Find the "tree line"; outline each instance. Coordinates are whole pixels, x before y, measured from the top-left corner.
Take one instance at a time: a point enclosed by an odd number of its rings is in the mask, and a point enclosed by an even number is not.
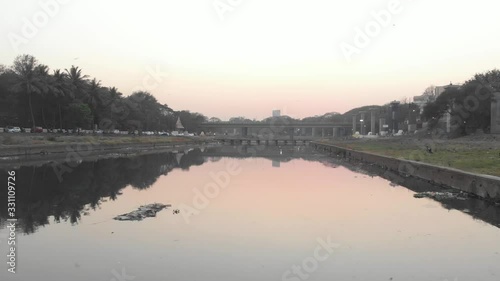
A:
[[[474,133],[479,129],[487,133],[490,132],[491,124],[491,105],[493,94],[500,91],[500,70],[495,69],[484,73],[480,73],[475,75],[459,87],[447,87],[439,96],[435,97],[435,100],[428,103],[424,106],[422,117],[429,122],[431,128],[437,127],[442,117],[446,114],[450,114],[450,121],[453,131],[457,135],[464,135]]]
[[[187,131],[196,132],[200,130],[199,125],[209,119],[202,114],[185,111],[175,111],[166,104],[162,104],[150,93],[146,91],[136,91],[125,97],[116,87],[104,87],[97,78],[91,78],[83,73],[81,68],[74,66],[64,70],[56,69],[51,71],[48,66],[38,62],[34,56],[25,54],[18,56],[10,67],[0,66],[0,128],[10,125],[31,128],[38,126],[51,129],[99,129],[109,131],[115,130],[142,131],[174,131],[176,122],[179,117]]]
[[[175,111],[166,104],[162,104],[148,91],[136,91],[125,97],[116,87],[106,87],[96,78],[91,78],[83,73],[81,68],[74,66],[63,70],[59,69],[51,70],[47,65],[40,63],[34,56],[25,54],[16,57],[12,65],[8,67],[0,65],[0,127],[10,126],[18,126],[27,128],[39,126],[51,129],[100,129],[110,131],[117,129],[124,131],[173,131],[178,117],[189,132],[201,132],[201,122],[220,122],[219,117],[208,118],[202,114],[188,111]],[[462,135],[481,129],[488,133],[490,129],[491,99],[494,92],[500,91],[500,70],[493,70],[485,73],[477,74],[460,87],[450,87],[425,105],[421,118],[429,123],[431,128],[438,126],[440,120],[446,113],[450,114],[453,126],[458,134]],[[299,119],[295,119],[287,116],[271,117],[259,121],[241,117],[233,117],[228,121],[238,123],[261,122],[269,123],[278,121],[285,122],[297,121],[310,122],[350,122],[352,115],[362,111],[368,111],[377,107],[380,115],[388,120],[392,119],[390,104],[382,106],[367,106],[354,109],[343,114],[333,113]],[[412,104],[398,107],[397,122],[403,124],[404,120],[418,117],[412,115]],[[370,113],[365,115],[365,123],[369,124]],[[435,91],[425,90],[431,94]]]
[[[77,164],[73,170],[64,175],[61,181],[52,165],[44,165],[39,167],[29,166],[21,166],[17,172],[18,186],[23,186],[16,192],[16,200],[18,208],[16,212],[20,231],[27,234],[33,233],[41,226],[49,225],[51,216],[55,222],[68,221],[72,224],[77,224],[86,212],[99,208],[104,199],[116,200],[125,188],[129,186],[135,189],[142,190],[148,189],[157,181],[159,177],[168,175],[174,169],[188,170],[190,167],[202,165],[206,160],[198,148],[185,153],[179,160],[175,153],[167,153],[143,155],[131,158],[111,158],[92,161],[85,161]],[[3,207],[0,211],[0,228],[6,224],[8,217],[7,209]],[[0,199],[7,201],[7,188],[0,190]],[[0,176],[7,176],[7,171],[0,169]]]

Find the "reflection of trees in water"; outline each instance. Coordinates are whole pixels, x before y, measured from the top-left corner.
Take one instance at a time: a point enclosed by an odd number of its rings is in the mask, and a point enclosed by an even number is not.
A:
[[[189,151],[186,155],[185,153],[180,160],[179,165],[183,170],[189,170],[189,167],[195,165],[202,165],[205,161],[205,159],[203,158],[201,150],[197,149]]]
[[[331,158],[328,160],[322,161],[325,166],[334,165],[341,165],[349,170],[358,174],[363,174],[372,177],[378,176],[391,182],[392,189],[398,186],[398,185],[417,193],[424,192],[439,192],[453,190],[444,188],[427,181],[418,178],[401,176],[396,172],[392,172],[376,165],[364,163],[346,158]],[[476,198],[469,198],[468,200],[446,199],[439,200],[437,199],[430,199],[440,203],[442,207],[448,210],[458,210],[463,211],[475,219],[480,220],[495,226],[500,227],[500,207],[493,203]],[[414,199],[417,200],[427,200],[425,199]]]
[[[73,224],[78,222],[85,211],[86,206],[95,210],[106,196],[115,201],[122,189],[129,185],[137,189],[146,189],[153,185],[161,175],[165,175],[172,170],[176,168],[188,169],[191,165],[200,165],[204,163],[200,150],[196,149],[184,154],[179,164],[174,153],[144,155],[131,158],[105,159],[91,162],[83,162],[62,177],[64,181],[60,182],[50,165],[38,167],[21,167],[16,173],[16,213],[19,227],[25,233],[34,233],[38,227],[49,224],[49,217],[53,216],[56,222],[69,221]],[[0,226],[4,227],[7,217],[7,208],[0,208]],[[0,201],[7,202],[7,189],[3,188],[0,192]],[[0,169],[0,175],[6,178],[7,172]]]
[[[74,224],[78,222],[88,209],[95,209],[103,202],[103,198],[114,200],[121,194],[121,190],[129,185],[137,189],[146,189],[153,185],[161,175],[166,175],[175,168],[187,170],[190,166],[203,164],[205,159],[221,160],[217,154],[235,158],[246,158],[234,151],[227,152],[220,149],[206,149],[204,153],[199,150],[192,150],[186,153],[178,154],[171,153],[144,155],[131,158],[106,159],[90,162],[84,162],[63,176],[63,182],[59,181],[50,165],[38,167],[21,167],[16,176],[16,208],[19,228],[25,233],[34,233],[38,227],[49,224],[49,217],[53,216],[55,222],[68,221]],[[398,183],[410,189],[419,192],[433,190],[437,187],[412,178],[392,177],[393,173],[389,173],[374,166],[351,163],[341,160],[307,153],[303,154],[284,150],[280,158],[269,157],[270,160],[277,160],[284,161],[294,159],[300,159],[313,162],[320,161],[326,166],[333,167],[341,165],[358,173],[366,169],[365,174],[373,176],[377,175]],[[471,216],[500,227],[500,208],[481,200],[475,200],[441,202],[446,209],[469,209]],[[7,208],[0,208],[0,227],[4,227],[7,218]],[[7,188],[0,188],[0,202],[7,202]],[[7,175],[6,171],[0,170],[0,177],[6,179]],[[270,148],[271,153],[277,148]]]

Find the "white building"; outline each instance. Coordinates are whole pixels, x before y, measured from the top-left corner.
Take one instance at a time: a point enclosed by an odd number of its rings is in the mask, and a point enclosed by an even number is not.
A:
[[[459,89],[460,85],[453,85],[451,82],[449,85],[441,86],[436,86],[433,91],[433,93],[425,93],[419,96],[414,96],[413,99],[413,103],[417,105],[420,109],[420,113],[422,113],[424,107],[427,103],[435,101],[437,97],[443,93],[446,89],[450,87],[455,87]]]
[[[273,110],[272,113],[272,117],[280,117],[281,115],[281,111],[279,110]]]
[[[440,120],[441,123],[444,123],[444,126],[446,133],[450,133],[452,128],[451,123],[451,116],[449,112],[446,112]],[[436,87],[434,93],[436,98],[443,93],[446,89],[451,88],[459,88],[462,86],[460,85],[454,85],[451,83],[448,85],[444,86],[440,86]]]
[[[417,105],[419,107],[420,111],[421,114],[422,112],[424,107],[427,103],[432,102],[435,100],[435,96],[423,94],[423,95],[413,97],[413,103]]]

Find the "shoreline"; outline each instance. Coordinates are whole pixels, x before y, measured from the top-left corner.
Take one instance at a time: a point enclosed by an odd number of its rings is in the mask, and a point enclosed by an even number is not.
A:
[[[439,186],[426,180],[416,177],[405,177],[393,171],[384,169],[383,167],[369,163],[357,161],[352,161],[348,158],[333,158],[336,162],[350,170],[356,172],[366,174],[372,177],[379,177],[388,180],[393,188],[400,186],[416,193],[429,192],[446,192],[457,189],[443,186]],[[432,198],[433,201],[438,202],[447,209],[451,209],[459,211],[476,219],[479,219],[497,227],[500,228],[500,203],[491,202],[472,194],[467,200],[447,199]]]
[[[64,143],[50,144],[30,145],[0,146],[0,168],[9,168],[24,165],[42,165],[46,163],[57,162],[66,162],[107,158],[119,156],[127,156],[165,152],[171,152],[208,145],[214,145],[217,143],[210,139],[187,139],[181,140],[177,139],[176,141],[154,142],[137,142],[117,143],[113,144],[107,143],[85,142]]]
[[[370,164],[378,166],[386,171],[393,172],[403,177],[414,177],[436,185],[451,188],[473,194],[487,201],[500,202],[500,177],[489,175],[473,173],[457,169],[434,165],[432,164],[403,159],[377,154],[370,152],[355,150],[329,143],[319,142],[311,142],[311,145],[318,150],[331,153],[338,157]]]
[[[317,140],[322,143],[331,144],[348,149],[412,161],[461,170],[469,173],[490,175],[500,177],[500,138],[495,135],[484,134],[484,135],[469,136],[453,139],[441,138],[437,138],[426,136],[403,136],[397,137],[369,138],[342,140]]]

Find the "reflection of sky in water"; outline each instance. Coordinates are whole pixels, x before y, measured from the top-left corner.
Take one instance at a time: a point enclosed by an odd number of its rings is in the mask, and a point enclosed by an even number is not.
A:
[[[168,161],[159,156],[145,157],[128,170],[132,162],[122,163],[112,160],[101,168],[106,170],[100,176],[84,171],[89,183],[98,180],[103,184],[93,186],[93,192],[104,190],[124,177],[128,181],[115,200],[104,199],[95,210],[84,208],[78,223],[72,226],[69,222],[53,223],[53,216],[48,219],[50,224],[36,228],[35,233],[27,235],[18,234],[19,273],[14,276],[0,270],[1,280],[109,280],[113,278],[112,270],[119,272],[123,269],[138,280],[281,280],[283,273],[312,254],[317,245],[317,239],[329,237],[342,246],[311,275],[309,280],[449,280],[497,280],[500,275],[500,229],[457,210],[443,208],[440,203],[427,199],[415,199],[411,190],[397,186],[391,186],[387,180],[353,172],[341,166],[333,168],[319,162],[300,159],[272,159],[255,158],[239,159],[217,158],[214,152],[203,165],[198,151],[193,151],[186,159],[171,155]],[[221,190],[199,214],[189,217],[190,223],[185,222],[186,213],[173,216],[172,209],[163,210],[155,217],[139,222],[112,221],[113,216],[134,210],[142,204],[157,202],[173,205],[174,209],[186,204],[192,206],[195,193],[214,181],[210,174],[226,171],[228,163],[236,164],[242,171],[229,178],[229,186]],[[38,185],[31,188],[50,190],[56,198],[63,191],[57,192],[48,186]],[[60,199],[73,200],[70,195],[80,193],[74,184],[75,190]],[[117,169],[123,172],[116,175],[107,174],[106,171],[117,173]],[[6,245],[3,241],[0,249],[6,253]],[[42,204],[31,207],[44,211]],[[181,169],[175,169],[183,161],[187,161]],[[279,169],[273,168],[276,162],[281,164]]]

